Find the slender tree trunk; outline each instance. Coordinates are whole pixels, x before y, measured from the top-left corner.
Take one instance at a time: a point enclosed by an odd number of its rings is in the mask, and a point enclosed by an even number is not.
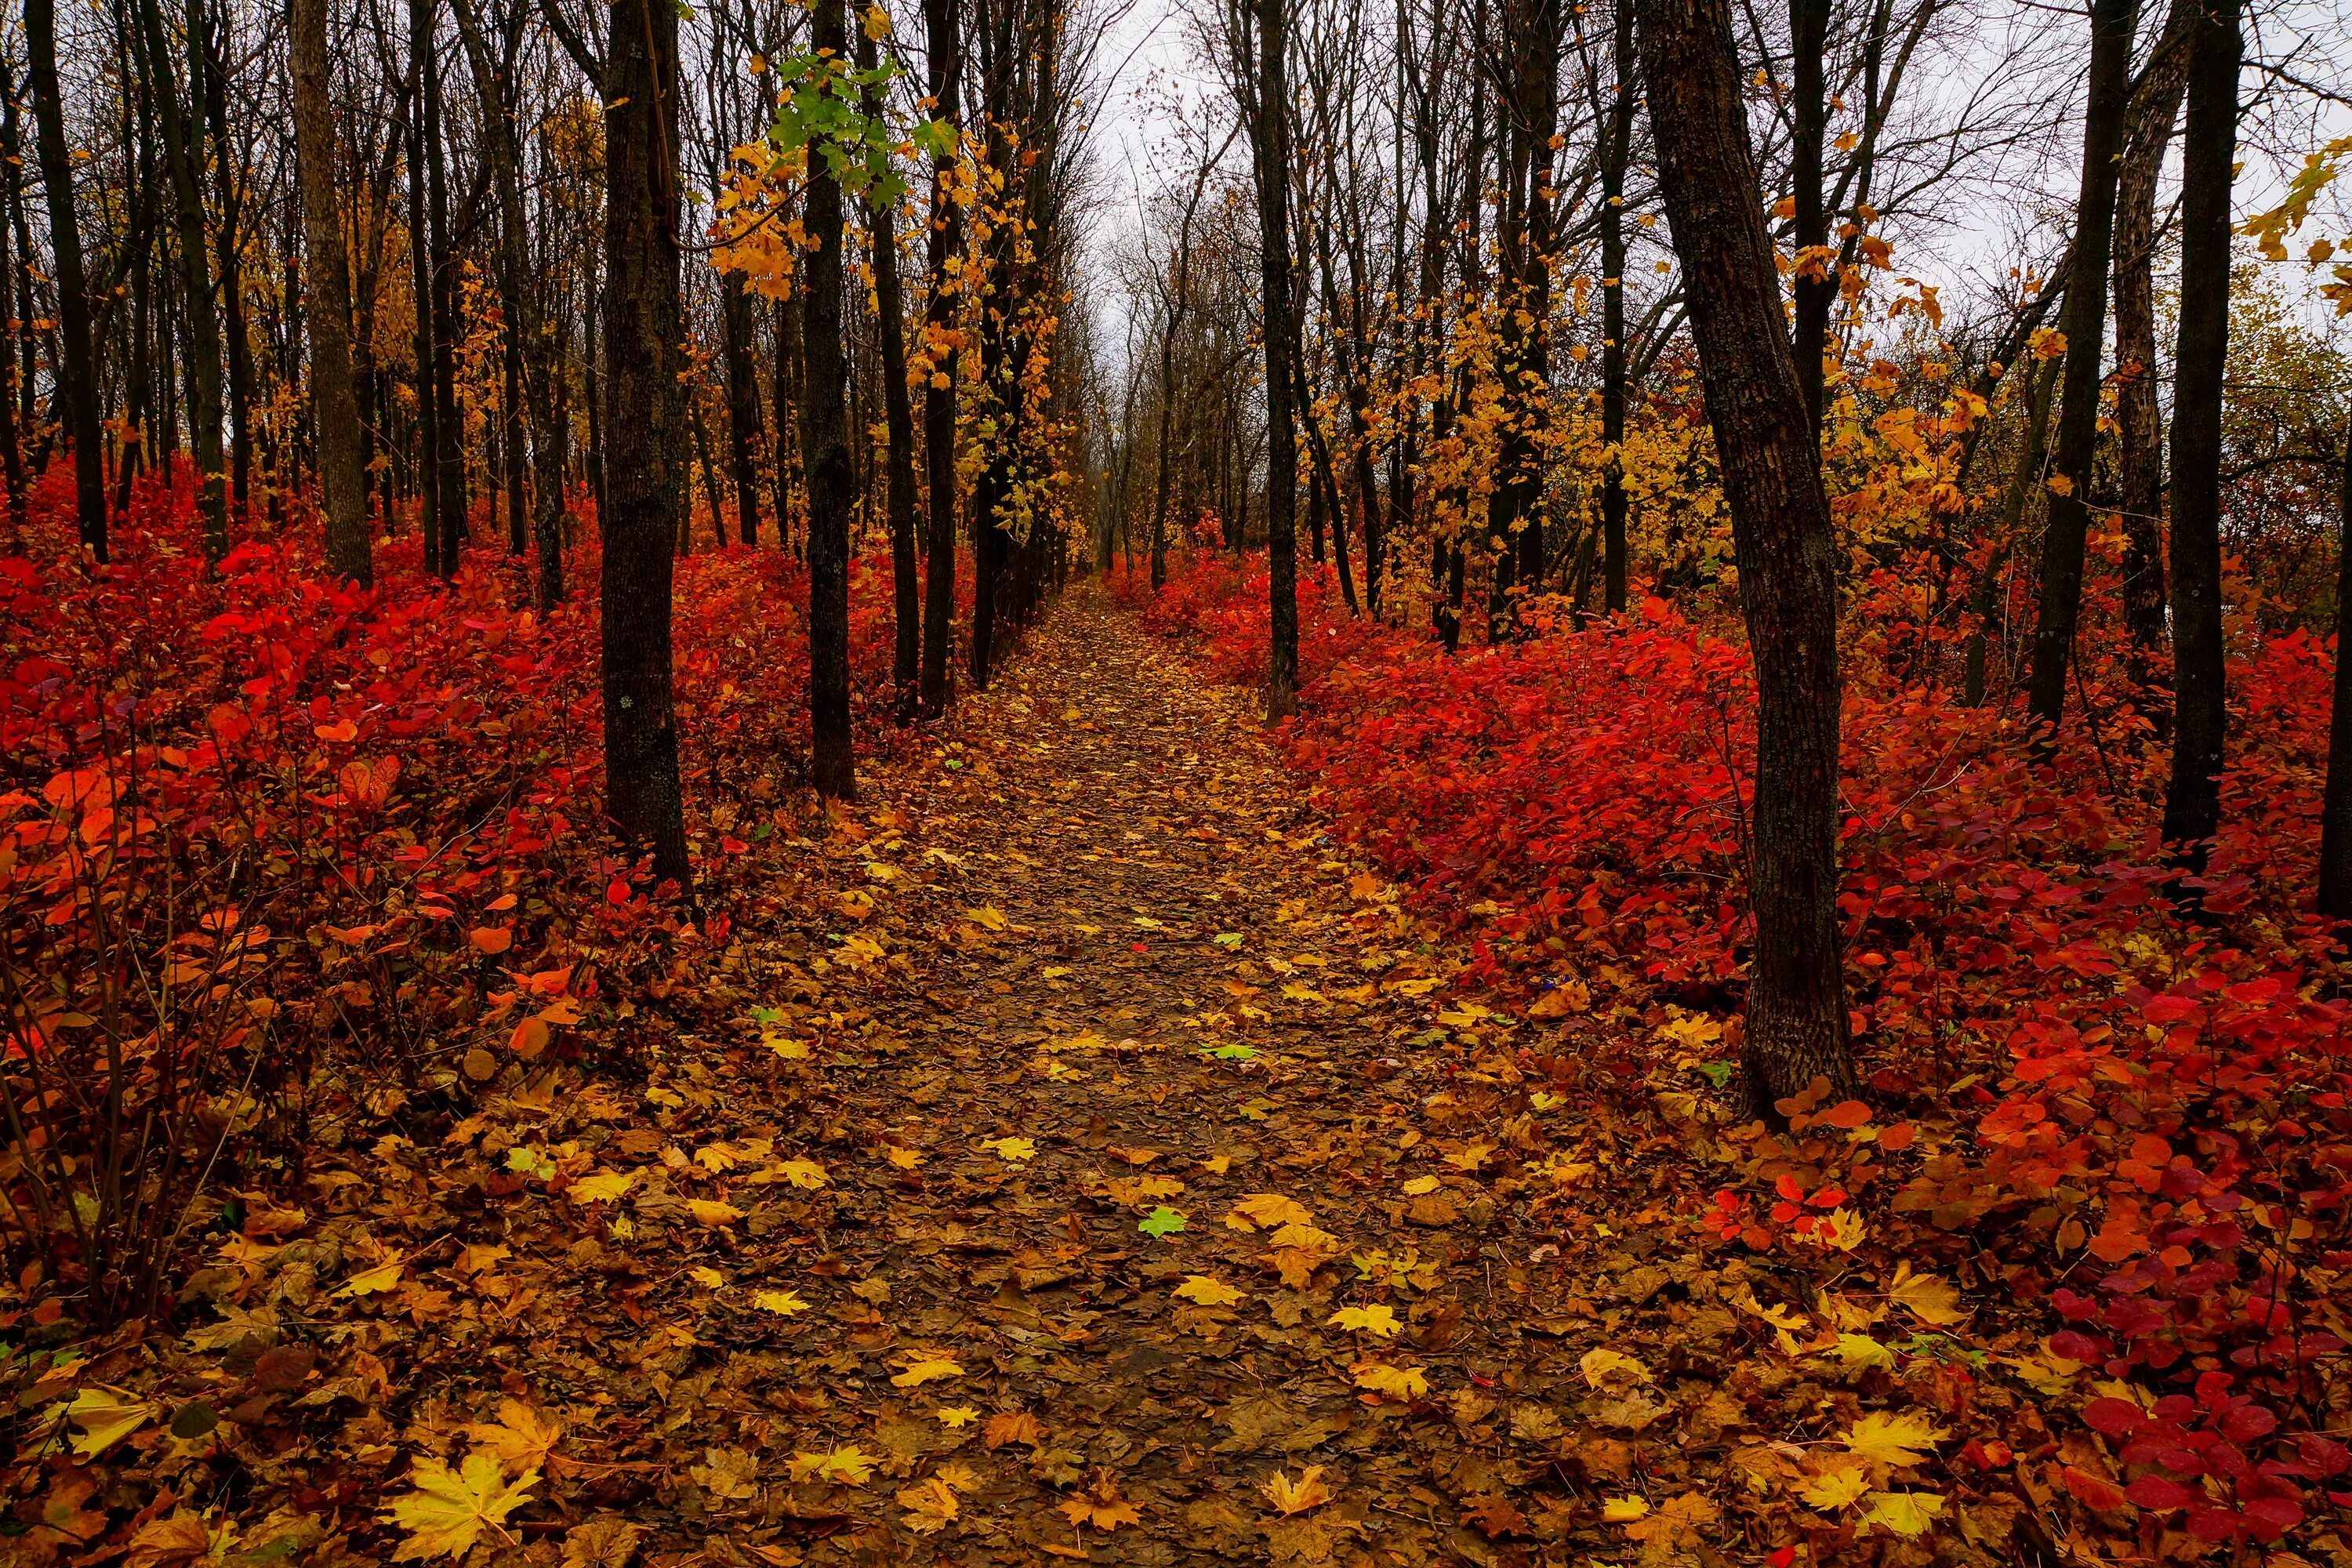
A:
[[[334,128],[330,94],[325,0],[291,0],[291,60],[298,181],[300,188],[306,264],[311,290],[310,383],[317,446],[317,464],[325,513],[326,558],[332,574],[367,584],[373,581],[364,493],[360,418],[352,374],[347,261],[334,170]]]
[[[651,848],[656,875],[687,884],[688,874],[672,673],[673,552],[682,505],[673,462],[684,418],[676,364],[684,330],[680,282],[677,10],[661,0],[623,0],[614,10],[604,77],[606,194],[604,325],[607,408],[602,578],[603,692],[608,795],[612,818],[626,838]]]
[[[2221,493],[2223,385],[2229,331],[2231,212],[2241,54],[2240,0],[2199,0],[2192,35],[2183,153],[2181,286],[2171,440],[2172,497],[2171,562],[2175,690],[2174,746],[2162,832],[2190,871],[2201,871],[2220,822],[2220,785],[2226,734],[2226,684],[2221,590]]]
[[[425,46],[421,66],[419,89],[424,127],[434,343],[432,372],[437,412],[434,468],[437,515],[442,530],[441,562],[444,574],[454,577],[460,567],[462,547],[469,539],[468,498],[464,447],[464,418],[457,390],[455,365],[458,328],[456,297],[456,267],[451,253],[442,115],[442,90],[438,62],[437,10],[432,0],[425,0]]]
[[[1806,409],[1784,321],[1771,242],[1763,222],[1727,0],[1644,0],[1637,13],[1644,81],[1656,134],[1660,184],[1683,269],[1709,420],[1715,431],[1740,573],[1740,596],[1758,677],[1759,750],[1748,857],[1756,943],[1747,1001],[1742,1064],[1748,1099],[1759,1115],[1823,1079],[1833,1094],[1850,1091],[1857,1081],[1847,1031],[1837,910],[1840,689],[1834,539],[1821,477],[1818,438]]]
[[[1612,59],[1616,77],[1601,157],[1603,203],[1601,211],[1603,325],[1602,405],[1603,440],[1609,450],[1603,475],[1602,503],[1604,607],[1612,615],[1628,607],[1627,508],[1622,455],[1627,384],[1623,273],[1625,259],[1622,205],[1634,103],[1635,55],[1631,4],[1618,0]]]
[[[738,535],[742,545],[757,545],[760,520],[758,451],[765,440],[755,367],[752,357],[752,306],[741,273],[730,271],[720,276],[732,479],[736,495]]]
[[[1287,27],[1284,0],[1253,0],[1255,21],[1255,98],[1251,129],[1261,233],[1261,294],[1264,310],[1269,467],[1267,509],[1270,568],[1270,647],[1267,716],[1272,721],[1292,717],[1297,710],[1298,643],[1295,506],[1296,443],[1292,403],[1297,334],[1291,301],[1292,267],[1288,205],[1290,163],[1286,74]]]
[[[887,502],[893,567],[894,642],[894,681],[900,718],[910,716],[918,701],[921,635],[917,542],[919,500],[914,458],[915,439],[904,336],[904,305],[896,234],[897,199],[869,194],[869,214],[883,395],[888,446],[887,459]],[[861,26],[856,47],[861,70],[876,69],[877,43]]]
[[[955,593],[956,479],[954,386],[958,355],[943,338],[953,328],[957,295],[950,268],[961,247],[961,215],[951,187],[957,155],[950,150],[934,161],[928,242],[925,359],[930,371],[924,395],[924,434],[927,489],[925,606],[920,666],[920,700],[924,713],[937,715],[946,708]],[[930,95],[935,101],[933,116],[951,127],[960,126],[961,27],[957,0],[925,0]]]
[[[434,374],[437,324],[433,308],[432,266],[425,171],[427,123],[423,100],[425,63],[432,51],[433,0],[409,0],[411,89],[407,100],[408,135],[407,184],[412,298],[415,315],[413,332],[415,458],[410,477],[418,499],[418,521],[425,571],[445,578],[455,570],[454,559],[445,565],[437,485],[433,478],[441,416]]]
[[[1834,258],[1828,248],[1829,219],[1824,187],[1823,153],[1830,108],[1825,79],[1826,55],[1833,0],[1789,0],[1791,37],[1793,238],[1797,268],[1793,281],[1792,353],[1808,417],[1818,433],[1823,412],[1824,361],[1828,318],[1838,290]]]
[[[1987,692],[1988,626],[1991,618],[2000,572],[2021,532],[2026,501],[2047,458],[2046,437],[2053,390],[2060,367],[2053,363],[2037,372],[2028,367],[2028,405],[2023,439],[1993,534],[1993,547],[1979,574],[1970,603],[1974,619],[1965,650],[1963,703],[1969,708],[1982,705]]]
[[[2347,421],[2339,463],[2338,511],[2338,571],[2335,610],[2336,663],[2323,813],[2317,899],[2317,913],[2336,920],[2352,920],[2352,658],[2347,655],[2352,648],[2352,421]]]
[[[199,175],[205,156],[199,99],[184,98],[174,90],[165,32],[156,0],[138,0],[147,41],[148,76],[159,93],[159,118],[178,206],[179,243],[188,341],[189,419],[200,484],[199,500],[208,558],[217,563],[228,551],[227,506],[222,449],[221,347],[205,226],[205,213]],[[200,0],[191,0],[185,21],[191,79],[201,82],[203,68]]]
[[[2158,405],[2153,274],[2155,204],[2158,176],[2181,105],[2189,63],[2187,44],[2199,0],[2172,0],[2162,34],[2134,96],[2129,138],[2119,171],[2113,263],[2117,373],[2117,500],[2126,541],[2122,595],[2126,622],[2145,685],[2149,677],[2145,655],[2165,641],[2167,594],[2160,518],[2163,502],[2162,420]]]
[[[242,284],[243,194],[238,178],[238,163],[226,118],[224,75],[206,43],[211,34],[204,0],[190,0],[189,12],[191,71],[200,72],[203,110],[212,127],[221,220],[217,242],[220,304],[223,315],[227,418],[229,422],[229,501],[240,524],[248,522],[253,445],[252,415],[254,386],[250,334]]]
[[[2137,0],[2093,0],[2088,96],[2072,268],[2063,321],[2067,347],[2055,447],[2055,469],[2064,485],[2053,495],[2043,544],[2037,618],[2029,683],[2029,708],[2042,748],[2054,746],[2080,616],[2101,374],[2101,346],[2107,305],[2108,268]]]
[[[820,795],[851,801],[856,795],[850,713],[848,626],[849,527],[856,499],[849,451],[844,364],[844,217],[841,188],[825,162],[813,154],[805,190],[804,227],[815,243],[807,257],[803,291],[806,384],[802,405],[803,446],[808,470],[812,780]],[[812,12],[813,43],[845,63],[848,53],[843,0],[815,0]]]
[[[58,335],[61,353],[57,377],[65,409],[65,425],[76,464],[76,512],[79,540],[101,563],[108,560],[109,542],[100,426],[90,342],[90,324],[79,228],[57,59],[55,0],[26,0],[25,16],[37,153],[47,200],[58,303]],[[28,322],[35,312],[26,307],[22,314]],[[23,383],[29,394],[31,376]]]

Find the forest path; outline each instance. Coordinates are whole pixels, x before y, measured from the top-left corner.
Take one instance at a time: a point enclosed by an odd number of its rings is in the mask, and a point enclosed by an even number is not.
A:
[[[1573,1353],[1545,1341],[1545,1376],[1528,1363],[1512,1291],[1529,1247],[1484,1184],[1508,1153],[1507,1103],[1443,1126],[1471,1052],[1423,1059],[1448,970],[1381,882],[1338,854],[1267,745],[1246,694],[1210,688],[1129,616],[1083,596],[1062,606],[989,693],[966,699],[943,760],[883,774],[826,846],[836,864],[886,866],[876,926],[929,931],[934,946],[910,976],[875,980],[869,1021],[833,1012],[857,1047],[801,1063],[797,1107],[777,1106],[781,1145],[824,1163],[831,1184],[748,1248],[817,1310],[786,1320],[757,1314],[729,1340],[788,1353],[721,1373],[774,1413],[737,1426],[738,1440],[799,1456],[802,1484],[711,1507],[766,1562],[1525,1562],[1564,1531],[1567,1500],[1505,1495],[1542,1470],[1562,1426],[1541,1389],[1574,1378]],[[826,1487],[814,1458],[849,1447],[875,1464],[862,1485]]]

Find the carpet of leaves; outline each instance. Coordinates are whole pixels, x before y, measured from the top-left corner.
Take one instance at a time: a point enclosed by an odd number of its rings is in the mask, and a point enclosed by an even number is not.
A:
[[[1427,635],[1351,620],[1313,573],[1302,590],[1303,717],[1282,735],[1287,760],[1349,843],[1474,944],[1472,974],[1523,1020],[1518,1070],[1613,1135],[1599,1179],[1537,1200],[1565,1229],[1618,1228],[1638,1197],[1705,1278],[1748,1279],[1769,1318],[1740,1322],[1748,1353],[1721,1387],[1800,1393],[1731,1452],[1741,1490],[1826,1562],[1954,1552],[2029,1560],[2352,1559],[2347,1526],[2352,1163],[2341,949],[2308,912],[2333,653],[2311,639],[2234,630],[2235,737],[2224,792],[2227,829],[2198,892],[2205,918],[2181,918],[2157,842],[2165,761],[2116,664],[2098,663],[2089,688],[2100,722],[2069,729],[2053,768],[2033,767],[2011,709],[1970,709],[1911,674],[1959,640],[1901,613],[1909,589],[1885,578],[1863,584],[1847,627],[1845,894],[1848,974],[1870,1102],[1800,1101],[1787,1135],[1738,1121],[1718,1093],[1732,1071],[1747,934],[1738,888],[1754,719],[1745,650],[1655,600],[1625,623],[1543,635],[1447,658]],[[1264,563],[1196,555],[1156,598],[1129,577],[1117,591],[1222,679],[1263,679]],[[1921,1465],[1901,1470],[1923,1538],[1867,1513],[1862,1486],[1820,1479],[1841,1426],[1883,1404],[1914,1423]],[[1906,1310],[1899,1280],[1943,1280],[1932,1315]]]

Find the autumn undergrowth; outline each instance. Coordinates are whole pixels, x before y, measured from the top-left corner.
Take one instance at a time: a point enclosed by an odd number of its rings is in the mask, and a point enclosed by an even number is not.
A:
[[[2341,936],[2310,916],[2333,653],[2305,634],[2264,638],[2233,623],[2232,735],[2222,835],[2203,877],[2181,879],[2158,840],[2168,757],[2122,660],[2086,660],[2085,705],[2047,766],[2035,763],[2015,705],[1959,701],[1963,631],[1907,612],[1919,595],[1893,572],[1855,585],[1844,630],[1845,966],[1868,1102],[1789,1101],[1789,1131],[1744,1123],[1728,1108],[1749,934],[1742,865],[1755,739],[1751,671],[1735,626],[1709,604],[1687,611],[1656,599],[1578,631],[1559,609],[1531,608],[1536,635],[1486,647],[1474,621],[1454,658],[1429,633],[1349,616],[1319,567],[1301,583],[1301,716],[1279,734],[1289,762],[1350,843],[1457,922],[1477,954],[1469,977],[1562,1030],[1559,1046],[1521,1053],[1534,1079],[1597,1105],[1634,1096],[1681,1132],[1678,1221],[1706,1251],[1799,1274],[1798,1313],[1759,1326],[1789,1358],[1824,1356],[1857,1383],[1906,1384],[1924,1407],[1972,1435],[1948,1470],[1962,1489],[2008,1491],[2168,1557],[2255,1551],[2346,1505],[2352,1385],[2345,1363],[2352,1155]],[[1264,561],[1196,552],[1174,563],[1163,591],[1123,574],[1113,589],[1223,680],[1263,681],[1267,616]],[[1953,1311],[1911,1312],[1907,1343],[1845,1300],[1874,1276],[1886,1303],[1931,1268],[1959,1281]],[[2022,1411],[1979,1398],[1994,1363],[2041,1397]],[[1591,1219],[1595,1199],[1564,1193],[1536,1200]]]
[[[0,1159],[0,1321],[23,1338],[0,1376],[36,1389],[89,1333],[174,1311],[173,1285],[191,1249],[236,1229],[236,1198],[299,1177],[307,1156],[371,1132],[393,1134],[578,1056],[593,1037],[625,1071],[638,1005],[695,978],[740,918],[763,909],[772,860],[806,811],[806,576],[773,549],[731,547],[677,563],[676,659],[696,888],[663,887],[603,829],[593,509],[583,500],[566,568],[575,597],[545,614],[530,604],[531,563],[477,547],[453,583],[425,575],[414,531],[378,545],[378,587],[363,592],[327,579],[309,522],[271,538],[259,514],[216,571],[206,567],[185,472],[173,490],[142,479],[107,567],[93,567],[74,543],[71,466],[53,464],[0,552],[0,1003],[6,1006],[6,1152]],[[907,744],[889,722],[891,626],[887,561],[858,563],[850,625],[860,748],[868,756]],[[474,539],[500,537],[478,506]]]

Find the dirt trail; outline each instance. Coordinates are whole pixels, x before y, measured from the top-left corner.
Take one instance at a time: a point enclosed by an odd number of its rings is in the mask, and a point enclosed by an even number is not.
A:
[[[573,1192],[514,1194],[496,1233],[542,1300],[425,1351],[408,1438],[490,1420],[503,1393],[562,1426],[527,1560],[578,1563],[652,1568],[902,1563],[1568,1563],[1625,1539],[1598,1524],[1596,1488],[1626,1489],[1627,1445],[1575,1447],[1578,1358],[1618,1321],[1569,1295],[1519,1191],[1541,1184],[1511,1026],[1460,1007],[1445,980],[1460,959],[1431,949],[1390,888],[1337,852],[1271,754],[1244,695],[1211,689],[1124,615],[1083,600],[1064,606],[991,693],[969,700],[925,757],[872,778],[866,802],[837,817],[777,907],[839,911],[818,926],[740,921],[727,979],[676,1008],[700,1028],[655,1050],[643,1101],[591,1082],[530,1130],[583,1179],[629,1183],[608,1207]]]

